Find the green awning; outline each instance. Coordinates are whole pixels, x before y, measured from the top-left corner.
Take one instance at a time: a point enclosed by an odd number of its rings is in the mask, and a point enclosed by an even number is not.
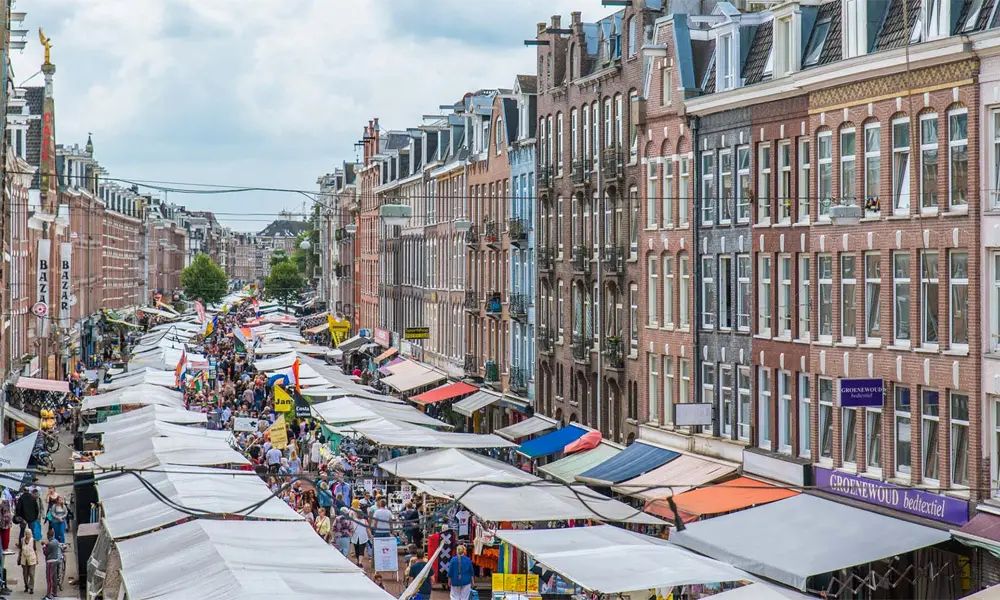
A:
[[[568,484],[576,482],[576,476],[602,463],[619,454],[623,450],[604,441],[595,448],[582,452],[572,454],[549,464],[539,467],[539,471],[551,478]]]

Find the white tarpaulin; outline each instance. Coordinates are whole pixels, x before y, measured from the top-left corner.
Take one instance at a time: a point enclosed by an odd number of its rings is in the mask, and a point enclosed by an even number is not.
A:
[[[393,459],[379,464],[380,468],[398,477],[408,480],[418,479],[433,484],[433,480],[457,480],[471,482],[513,483],[517,482],[536,481],[538,478],[512,465],[461,449],[440,449],[422,452]]]
[[[224,600],[390,600],[394,597],[378,587],[351,562],[319,537],[307,523],[293,522],[197,520],[117,543],[121,559],[122,582],[129,600],[188,600],[196,598]]]
[[[121,414],[109,416],[104,423],[97,423],[89,426],[86,433],[91,434],[101,433],[122,425],[144,422],[152,416],[156,421],[186,425],[197,424],[206,424],[208,414],[154,404]]]
[[[173,313],[153,307],[144,306],[138,308],[137,311],[148,315],[151,315],[167,319],[176,319],[180,315]]]
[[[297,357],[294,351],[271,358],[253,361],[254,368],[259,372],[272,371],[289,368],[292,366]]]
[[[281,499],[274,497],[266,484],[254,472],[226,470],[191,466],[165,472],[152,471],[140,473],[147,483],[177,505],[203,512],[219,513],[252,519],[296,521],[304,519]],[[106,528],[115,540],[154,530],[193,517],[167,504],[157,497],[132,473],[125,473],[116,477],[98,481],[98,490],[104,510]],[[261,507],[247,508],[270,497]]]
[[[119,405],[151,405],[156,404],[184,410],[183,396],[180,392],[171,390],[152,384],[141,384],[136,386],[97,395],[85,397],[82,403],[82,410],[90,410]]]
[[[231,448],[227,442],[213,438],[180,436],[172,437],[149,438],[132,442],[99,455],[95,459],[95,465],[104,468],[150,468],[166,464],[201,466],[213,466],[251,464],[244,456]]]
[[[762,583],[754,583],[716,594],[710,596],[714,600],[797,600],[814,599],[816,596],[808,596],[791,589],[760,582]],[[967,596],[964,600],[974,600],[975,596]]]
[[[517,447],[513,443],[494,435],[486,435],[435,431],[419,425],[382,419],[375,419],[367,422],[355,423],[338,429],[338,431],[351,431],[384,446],[426,448],[477,448],[481,449],[492,448]]]
[[[589,591],[613,594],[685,585],[743,581],[755,581],[752,576],[732,566],[694,553],[661,540],[605,525],[605,526],[539,530],[502,530],[497,532],[497,536],[533,557],[536,561]]]
[[[11,472],[0,473],[0,484],[15,491],[21,488],[26,473],[22,470],[26,469],[37,439],[38,430],[24,437],[0,448],[0,469],[9,469]],[[19,473],[12,470],[21,470],[23,471]]]
[[[452,426],[429,416],[412,406],[401,404],[393,404],[367,399],[355,397],[343,397],[312,405],[313,413],[328,424],[347,423],[383,418],[395,421],[425,425],[432,427],[447,428]]]
[[[155,385],[168,388],[176,388],[176,375],[174,371],[151,369],[146,369],[141,372],[128,376],[122,376],[114,379],[108,383],[103,382],[99,384],[98,389],[102,393],[143,384]]]
[[[287,342],[277,342],[273,343],[261,344],[253,350],[255,357],[259,356],[281,354],[285,354],[293,351],[292,345]]]
[[[232,433],[228,431],[211,430],[200,426],[188,426],[156,421],[154,417],[145,422],[139,421],[120,423],[116,428],[113,424],[111,431],[105,431],[104,442],[105,449],[110,450],[125,446],[140,439],[158,437],[188,437],[213,438],[228,442],[232,437]]]

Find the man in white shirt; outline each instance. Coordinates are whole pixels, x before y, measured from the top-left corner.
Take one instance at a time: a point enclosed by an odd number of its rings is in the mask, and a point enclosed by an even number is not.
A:
[[[268,467],[268,471],[273,474],[277,474],[279,471],[282,455],[281,451],[273,447],[267,451],[266,456]]]
[[[311,470],[318,470],[321,459],[320,450],[321,444],[318,440],[314,438],[310,445],[310,452],[309,457]]]
[[[387,507],[387,501],[382,497],[378,502],[378,508],[375,509],[372,515],[372,527],[374,537],[390,537],[392,522],[394,518],[392,513]]]

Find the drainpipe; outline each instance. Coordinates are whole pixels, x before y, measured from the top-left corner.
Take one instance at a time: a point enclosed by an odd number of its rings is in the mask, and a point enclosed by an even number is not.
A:
[[[592,310],[597,306],[596,337],[598,341],[598,357],[597,416],[596,423],[598,432],[602,430],[603,388],[604,383],[603,336],[603,323],[604,303],[600,300],[604,298],[603,279],[603,272],[601,258],[604,221],[603,214],[597,219],[598,227],[593,233],[598,251],[595,257],[596,263],[598,290],[597,296],[593,299]],[[598,193],[598,205],[593,209],[604,208],[605,196],[601,187],[602,173],[602,155],[605,148],[600,148],[600,134],[592,142],[598,147],[596,171],[597,176],[595,187]],[[601,96],[601,86],[599,82],[595,87],[598,107],[598,132],[603,131],[604,106]],[[607,140],[603,141],[607,144]]]
[[[690,125],[692,144],[692,186],[688,189],[693,189],[696,202],[691,202],[692,214],[692,229],[693,241],[690,256],[690,268],[693,275],[698,273],[698,261],[694,260],[699,253],[701,208],[700,203],[705,201],[701,196],[701,176],[699,154],[698,149],[700,144],[699,131],[700,118],[694,115],[691,120]],[[696,275],[690,279],[693,283],[691,292],[694,317],[690,322],[692,333],[693,350],[692,355],[692,382],[696,399],[702,388],[700,333],[700,286],[699,279]],[[693,433],[698,426],[691,426],[690,430]]]

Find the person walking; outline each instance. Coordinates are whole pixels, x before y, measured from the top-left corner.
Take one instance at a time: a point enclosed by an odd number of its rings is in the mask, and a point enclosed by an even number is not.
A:
[[[49,509],[48,518],[50,526],[55,532],[55,538],[61,544],[66,544],[65,537],[67,521],[69,512],[63,497],[59,494]]]
[[[354,510],[351,536],[350,540],[354,548],[358,566],[363,568],[362,559],[365,554],[365,550],[370,540],[368,522],[363,512]]]
[[[325,508],[321,507],[318,510],[318,515],[315,520],[314,526],[316,531],[320,536],[324,542],[329,543],[330,541],[331,529],[331,522],[328,516]]]
[[[392,523],[394,519],[393,514],[387,507],[387,503],[385,498],[379,498],[377,502],[377,508],[372,512],[373,524],[373,537],[390,537],[391,533]]]
[[[55,538],[55,534],[53,529],[49,529],[47,542],[44,544],[43,551],[46,563],[46,591],[45,600],[54,600],[58,595],[60,580],[60,572],[62,560],[62,550],[61,546]]]
[[[456,549],[456,554],[450,561],[447,569],[450,585],[450,600],[469,600],[471,596],[474,571],[473,565],[470,559],[466,556],[467,550],[464,545],[459,545]]]
[[[24,587],[24,591],[30,594],[34,594],[35,572],[38,558],[33,538],[30,529],[25,531],[23,536],[20,541],[20,547],[17,564],[21,566]]]
[[[352,524],[349,517],[350,509],[345,506],[340,508],[332,526],[335,545],[338,549],[345,557],[349,557],[352,531]]]
[[[41,514],[41,501],[38,495],[38,487],[32,486],[29,490],[22,493],[18,498],[15,509],[15,515],[21,520],[19,537],[23,537],[23,534],[26,528],[30,528],[32,532],[34,539],[41,540],[41,527],[39,519]]]
[[[420,576],[421,572],[425,567],[427,563],[426,551],[421,550],[416,557],[411,560],[407,573],[407,582],[410,583]],[[432,591],[432,583],[429,574],[420,584],[417,592],[412,600],[431,600]]]

